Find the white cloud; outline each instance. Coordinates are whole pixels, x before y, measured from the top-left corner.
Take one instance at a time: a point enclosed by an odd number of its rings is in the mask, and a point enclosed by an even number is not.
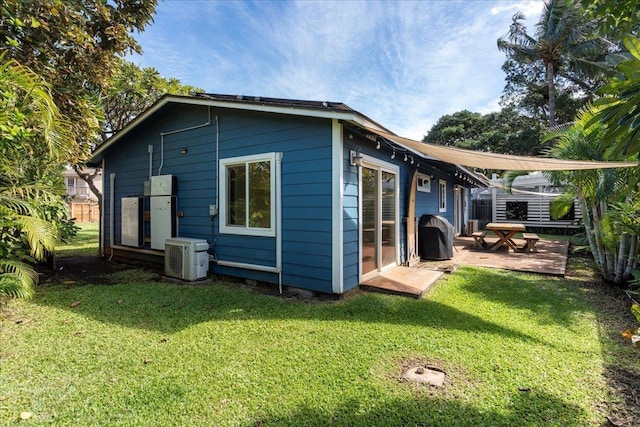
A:
[[[155,23],[139,39],[145,51],[142,57],[133,57],[134,62],[155,67],[166,77],[179,77],[182,82],[202,87],[209,92],[320,100],[341,101],[403,136],[420,139],[440,116],[464,109],[487,112],[498,109],[497,101],[504,85],[504,76],[500,68],[505,56],[497,50],[496,40],[508,30],[511,16],[517,9],[536,17],[543,6],[541,1],[502,1],[489,2],[452,1],[400,2],[353,1],[345,2],[196,2],[188,1],[160,3]]]

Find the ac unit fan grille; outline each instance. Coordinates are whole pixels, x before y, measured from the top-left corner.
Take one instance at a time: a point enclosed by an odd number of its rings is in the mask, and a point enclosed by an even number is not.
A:
[[[184,245],[171,245],[167,244],[165,250],[165,275],[182,279],[185,275],[184,267],[189,265],[189,253],[188,246]]]

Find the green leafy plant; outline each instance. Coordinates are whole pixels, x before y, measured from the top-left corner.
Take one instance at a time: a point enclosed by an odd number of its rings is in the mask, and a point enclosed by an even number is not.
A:
[[[640,348],[640,326],[635,328],[625,330],[622,334],[623,337],[631,340],[634,347]],[[633,313],[637,320],[640,325],[640,304],[633,304],[631,308],[631,312]]]

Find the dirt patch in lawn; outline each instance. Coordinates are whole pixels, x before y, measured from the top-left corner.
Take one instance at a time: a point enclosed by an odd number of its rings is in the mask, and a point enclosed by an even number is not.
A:
[[[117,277],[129,277],[133,280],[137,274],[137,280],[161,280],[162,271],[159,266],[148,264],[129,264],[111,261],[105,258],[97,256],[77,256],[58,258],[56,262],[56,266],[54,270],[51,265],[41,264],[36,267],[40,277],[40,285],[64,284],[78,286],[90,284],[99,285],[107,285],[118,283]]]
[[[463,390],[476,387],[473,381],[467,374],[464,369],[451,362],[427,357],[413,356],[403,358],[399,358],[393,361],[394,370],[383,375],[388,381],[392,381],[410,389],[419,396],[440,397],[453,397],[457,394],[465,392]],[[444,379],[441,385],[437,386],[432,385],[427,382],[419,382],[408,380],[405,374],[409,371],[418,367],[444,373]]]

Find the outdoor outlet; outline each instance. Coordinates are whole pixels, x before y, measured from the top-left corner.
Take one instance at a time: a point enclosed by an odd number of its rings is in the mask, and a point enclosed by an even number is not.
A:
[[[216,205],[209,205],[209,216],[213,217],[217,215],[218,214],[218,210]]]

